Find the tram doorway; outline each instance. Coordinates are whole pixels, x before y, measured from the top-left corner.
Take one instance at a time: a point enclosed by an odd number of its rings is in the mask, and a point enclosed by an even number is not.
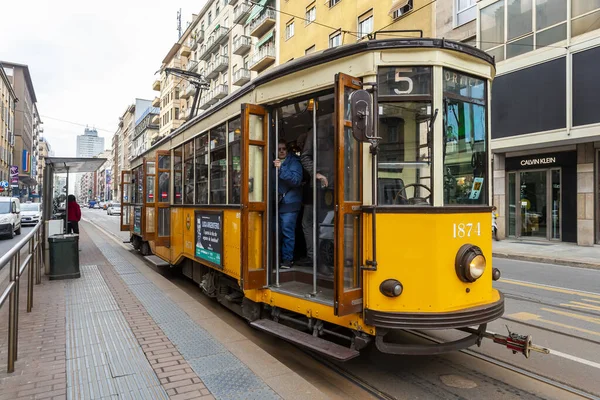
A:
[[[273,160],[280,159],[281,167],[272,175],[274,190],[279,194],[273,198],[273,226],[278,225],[273,231],[273,257],[272,280],[276,290],[333,305],[334,293],[335,226],[334,220],[336,176],[335,161],[335,104],[333,91],[281,104],[273,110],[273,117],[276,121],[276,134],[272,136]],[[287,154],[281,152],[282,147],[287,149]],[[291,169],[294,176],[289,175]]]

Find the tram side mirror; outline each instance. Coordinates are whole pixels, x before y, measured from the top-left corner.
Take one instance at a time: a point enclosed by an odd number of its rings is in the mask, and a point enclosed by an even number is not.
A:
[[[350,94],[349,100],[352,125],[353,129],[352,131],[355,139],[360,142],[367,142],[373,138],[373,125],[372,102],[370,93],[365,90],[356,90]]]

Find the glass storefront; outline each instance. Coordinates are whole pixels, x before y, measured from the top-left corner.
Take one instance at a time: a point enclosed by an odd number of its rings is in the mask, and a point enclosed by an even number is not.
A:
[[[553,169],[509,172],[507,193],[508,207],[507,213],[508,217],[508,235],[514,237],[526,237],[553,240],[561,240],[560,206],[561,198],[561,172],[559,168]]]

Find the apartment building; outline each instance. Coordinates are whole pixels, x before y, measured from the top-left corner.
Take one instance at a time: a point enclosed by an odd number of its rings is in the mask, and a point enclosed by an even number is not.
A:
[[[49,142],[43,137],[39,137],[39,143],[37,147],[38,154],[37,159],[38,159],[37,166],[37,183],[38,181],[37,193],[41,195],[43,192],[44,174],[46,162],[46,158],[50,156],[51,152],[51,148]]]
[[[12,85],[11,81],[5,72],[1,63],[0,65],[0,181],[6,181],[10,183],[10,168],[13,163],[14,134],[15,114],[15,107],[18,100]],[[1,188],[0,195],[7,196],[10,194],[10,190]]]
[[[318,1],[282,1],[278,4],[281,9],[277,35],[280,43],[279,56],[281,63],[315,52],[367,39],[375,32],[381,30],[422,30],[424,37],[435,36],[435,3],[428,0],[381,0],[376,2],[368,0],[334,0]],[[419,32],[407,32],[403,33],[378,33],[376,38],[395,37],[419,37]]]
[[[24,201],[30,200],[32,189],[34,193],[37,182],[35,178],[35,168],[31,168],[36,162],[33,150],[37,144],[39,134],[43,132],[41,119],[36,106],[37,100],[30,72],[27,65],[9,62],[1,61],[4,71],[12,85],[14,91],[18,100],[16,104],[14,118],[14,130],[13,163],[11,167],[18,170],[18,183],[11,183],[13,196],[19,197]]]
[[[499,230],[501,236],[519,238],[573,242],[584,245],[600,243],[599,181],[600,115],[597,110],[600,99],[600,70],[597,66],[600,61],[600,2],[587,0],[483,0],[478,2],[477,46],[497,57],[497,74],[492,89],[492,139],[491,146],[494,157],[493,201],[500,211]]]
[[[112,184],[111,188],[112,192],[112,199],[120,199],[120,190],[121,174],[122,166],[119,162],[120,158],[119,147],[119,141],[123,133],[122,128],[122,124],[119,123],[119,126],[112,138],[111,144],[112,174]]]
[[[111,179],[112,173],[111,174],[112,166],[112,150],[106,150],[97,156],[100,158],[105,158],[106,160],[95,172],[95,192],[97,196],[97,200],[102,201],[107,201],[112,199],[111,184],[112,183]]]
[[[136,157],[146,151],[152,145],[152,139],[158,135],[159,129],[158,121],[160,117],[160,108],[151,106],[146,108],[146,109],[136,121],[134,134],[132,155]]]

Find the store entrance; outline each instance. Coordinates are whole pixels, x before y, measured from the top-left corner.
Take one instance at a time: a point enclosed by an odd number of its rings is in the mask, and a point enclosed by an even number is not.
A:
[[[548,169],[550,170],[518,171],[508,173],[508,230],[509,236],[554,240],[561,240],[561,216],[560,210],[561,188],[561,176],[560,169]]]

